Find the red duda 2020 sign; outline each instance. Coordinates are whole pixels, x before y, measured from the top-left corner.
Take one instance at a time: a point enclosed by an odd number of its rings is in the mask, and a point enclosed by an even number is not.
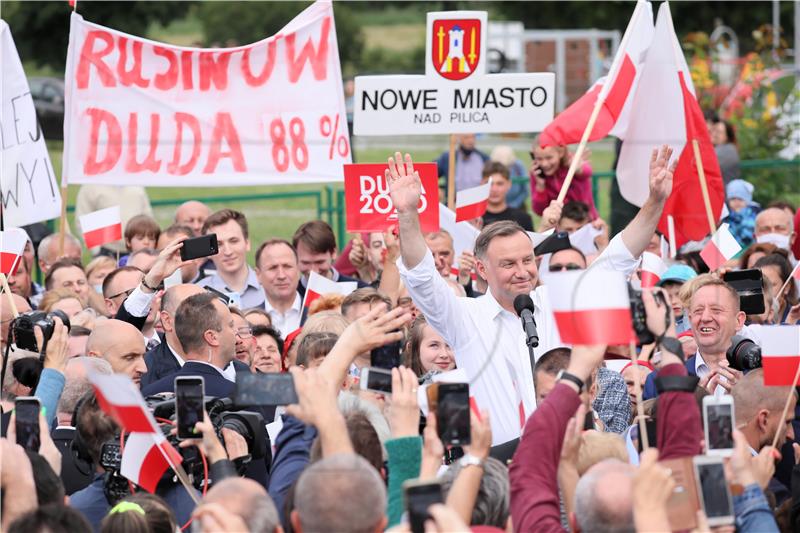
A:
[[[344,164],[347,232],[368,232],[385,231],[398,223],[397,214],[391,198],[388,185],[385,178],[386,164]],[[413,165],[421,179],[421,196],[418,208],[422,232],[439,231],[439,204],[438,171],[436,163],[423,163]]]

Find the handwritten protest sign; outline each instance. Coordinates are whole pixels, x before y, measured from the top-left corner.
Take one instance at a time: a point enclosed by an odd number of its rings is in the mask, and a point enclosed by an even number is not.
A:
[[[0,63],[2,67],[2,77],[0,97],[2,109],[0,117],[0,195],[5,226],[17,227],[58,217],[61,209],[61,198],[55,175],[37,119],[32,96],[9,27],[4,21],[0,20]]]
[[[344,166],[347,231],[357,232],[385,231],[398,223],[397,213],[392,202],[384,173],[389,167],[385,164],[349,164]],[[422,163],[413,165],[419,174],[421,182],[421,196],[418,208],[421,230],[425,232],[439,231],[438,169],[436,163]]]
[[[336,34],[331,2],[317,1],[302,12],[276,35],[251,45],[222,49],[184,48],[146,40],[84,21],[80,15],[72,13],[66,76],[66,110],[64,174],[70,183],[131,184],[150,186],[216,186],[341,181],[341,165],[351,160]]]

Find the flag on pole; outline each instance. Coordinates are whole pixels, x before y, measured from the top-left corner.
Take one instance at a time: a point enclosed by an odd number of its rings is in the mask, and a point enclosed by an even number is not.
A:
[[[797,367],[800,362],[800,326],[792,325],[765,326],[761,335],[762,361],[764,376],[764,386],[793,386],[798,385],[792,382],[797,371]]]
[[[741,246],[730,231],[727,223],[723,223],[711,238],[700,253],[701,257],[711,271],[717,270],[737,254],[741,250]]]
[[[586,270],[555,273],[548,276],[547,286],[558,331],[562,342],[572,344],[627,344],[635,339],[632,324],[628,289],[625,277],[621,272],[598,268],[590,268]]]
[[[85,243],[88,248],[93,248],[104,244],[122,239],[122,229],[121,212],[119,206],[114,206],[103,209],[89,213],[80,217],[80,225],[82,230]]]
[[[576,143],[580,141],[596,102],[600,97],[605,99],[588,141],[597,141],[611,134],[624,139],[636,85],[645,55],[652,39],[654,30],[651,2],[639,0],[631,18],[607,76],[597,81],[585,94],[557,116],[544,130],[540,136],[540,145],[545,146],[556,146]]]
[[[459,191],[456,194],[456,222],[467,221],[482,217],[487,209],[491,186],[491,177],[488,182],[479,186]]]
[[[646,177],[653,149],[664,144],[671,146],[678,157],[678,163],[674,175],[672,193],[666,203],[658,229],[664,234],[669,234],[667,218],[671,214],[674,219],[674,235],[677,247],[690,240],[700,240],[709,233],[708,217],[704,208],[704,201],[692,144],[696,139],[700,147],[701,158],[708,189],[712,218],[718,221],[724,201],[724,189],[719,166],[700,107],[696,99],[689,71],[673,27],[668,1],[660,6],[654,35],[646,56],[633,98],[628,127],[621,150],[616,172],[621,194],[629,202],[641,207],[649,194],[649,184]]]
[[[353,292],[357,287],[357,282],[335,282],[312,271],[310,272],[303,303],[303,308],[309,307],[313,301],[317,299],[324,294],[339,294],[346,296]]]
[[[146,405],[139,389],[129,377],[123,374],[103,375],[92,372],[87,376],[95,391],[98,403],[102,410],[110,416],[127,432],[161,433],[150,411]]]
[[[641,276],[640,274],[642,288],[650,288],[655,287],[660,280],[662,276],[667,269],[667,266],[661,258],[655,254],[648,252],[643,252],[641,266]]]
[[[455,213],[446,206],[440,203],[439,208],[439,216],[440,228],[447,231],[450,235],[453,241],[454,254],[455,258],[459,258],[463,251],[468,251],[473,252],[476,239],[479,233],[478,229],[468,222],[457,222]],[[458,266],[455,262],[451,268],[451,274],[457,276],[459,271]],[[475,278],[473,273],[473,279]]]
[[[125,477],[149,492],[154,493],[157,485],[170,465],[178,465],[182,463],[182,458],[180,454],[166,439],[163,433],[132,433],[127,437],[122,454],[120,473]]]
[[[14,274],[22,257],[28,238],[27,233],[20,228],[9,228],[4,231],[0,231],[0,272],[7,276]]]

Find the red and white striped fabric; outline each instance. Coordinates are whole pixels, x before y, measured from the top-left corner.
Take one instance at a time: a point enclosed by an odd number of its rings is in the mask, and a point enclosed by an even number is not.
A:
[[[551,274],[548,278],[547,285],[551,306],[562,343],[582,345],[601,344],[627,344],[635,339],[632,324],[628,289],[624,274],[620,272],[597,268],[590,268],[583,271],[575,271]]]
[[[128,437],[123,450],[120,473],[129,480],[151,493],[155,492],[156,487],[166,470],[172,466],[181,464],[182,458],[180,454],[166,439],[163,432],[153,434],[147,433],[131,433]]]
[[[139,389],[128,376],[122,374],[104,375],[89,372],[88,378],[96,393],[98,404],[104,412],[110,416],[127,432],[161,433],[150,411],[146,405]]]
[[[335,282],[314,272],[310,272],[309,278],[303,302],[303,308],[310,306],[312,302],[324,294],[339,294],[346,296],[353,292],[357,287],[357,282]]]
[[[797,280],[800,280],[800,262],[798,262],[795,266],[792,272],[792,277]]]
[[[717,230],[699,254],[711,271],[717,270],[733,257],[741,250],[741,246],[730,231],[728,223],[723,223]]]
[[[658,255],[648,252],[644,252],[642,255],[641,270],[641,288],[650,288],[655,287],[660,280],[667,267],[664,261]]]
[[[459,191],[456,194],[456,222],[467,221],[482,217],[487,210],[492,180],[490,178],[488,182],[479,186]]]
[[[792,381],[797,372],[797,368],[800,363],[800,326],[793,325],[765,326],[761,335],[762,363],[764,374],[764,385],[771,386],[796,386],[797,384]]]
[[[87,248],[93,248],[104,244],[122,239],[122,229],[121,212],[119,206],[113,206],[108,208],[103,209],[89,213],[80,217],[80,224],[84,239]]]
[[[10,228],[4,231],[0,231],[0,272],[5,275],[8,276],[16,272],[17,267],[22,257],[28,238],[27,233],[23,230],[19,228]]]
[[[557,116],[544,130],[540,136],[540,145],[545,146],[559,146],[576,143],[580,141],[598,98],[605,98],[594,126],[588,140],[595,141],[611,135],[624,139],[628,124],[628,120],[635,90],[640,75],[645,54],[652,40],[654,31],[652,8],[650,2],[639,0],[636,6],[607,76],[599,80],[580,98]]]

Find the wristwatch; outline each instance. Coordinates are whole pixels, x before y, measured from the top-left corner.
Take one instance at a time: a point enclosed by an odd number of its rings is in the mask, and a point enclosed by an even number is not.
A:
[[[459,459],[459,465],[462,467],[470,466],[470,465],[479,467],[484,469],[484,460],[477,457],[471,454],[467,453]]]
[[[681,342],[677,338],[665,336],[659,339],[659,345],[663,350],[668,352],[677,356],[682,360],[684,360],[683,348]]]
[[[574,375],[569,373],[562,369],[559,372],[556,377],[556,380],[566,380],[571,382],[575,384],[578,388],[579,393],[583,392],[585,388],[584,382],[578,377]]]

